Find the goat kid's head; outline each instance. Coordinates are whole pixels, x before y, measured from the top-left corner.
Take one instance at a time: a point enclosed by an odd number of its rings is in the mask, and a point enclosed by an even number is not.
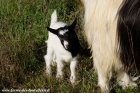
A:
[[[74,40],[75,37],[78,37],[76,35],[75,28],[77,21],[77,19],[75,19],[73,23],[71,25],[58,28],[59,29],[55,29],[48,27],[47,26],[48,31],[56,35],[57,35],[61,42],[61,43],[66,50],[68,50],[70,45]]]

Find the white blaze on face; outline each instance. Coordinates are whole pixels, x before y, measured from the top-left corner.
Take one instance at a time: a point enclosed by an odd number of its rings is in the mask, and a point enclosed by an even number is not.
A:
[[[64,41],[64,45],[65,49],[69,49],[68,48],[69,43],[65,40]]]
[[[58,33],[61,35],[63,35],[67,32],[68,32],[67,28],[66,30],[62,30]]]

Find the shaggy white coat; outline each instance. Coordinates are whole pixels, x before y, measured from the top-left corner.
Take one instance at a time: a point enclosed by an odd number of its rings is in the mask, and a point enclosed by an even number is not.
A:
[[[98,84],[100,87],[103,93],[109,93],[109,81],[112,75],[112,71],[116,71],[117,75],[117,79],[119,84],[124,87],[131,86],[136,86],[136,85],[131,79],[127,73],[125,72],[124,67],[119,57],[118,52],[119,47],[117,39],[118,38],[116,33],[117,27],[117,13],[119,8],[122,3],[123,0],[81,0],[84,6],[85,10],[85,14],[84,19],[85,23],[84,28],[88,43],[92,51],[92,55],[95,69],[96,69],[98,76]]]

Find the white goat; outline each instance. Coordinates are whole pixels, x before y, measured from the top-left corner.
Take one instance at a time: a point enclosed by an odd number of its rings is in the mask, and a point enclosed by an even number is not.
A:
[[[75,82],[76,78],[75,71],[77,63],[77,58],[79,47],[79,42],[76,34],[74,30],[75,29],[76,21],[76,19],[69,27],[66,23],[60,22],[57,21],[57,13],[55,9],[51,16],[51,22],[50,27],[47,27],[48,31],[48,37],[49,35],[47,42],[46,40],[47,44],[47,55],[44,56],[46,64],[46,72],[49,77],[51,74],[51,65],[53,61],[56,61],[57,65],[57,73],[56,77],[59,78],[63,78],[63,73],[62,69],[63,69],[64,62],[70,62],[70,69],[71,73],[70,80],[72,84]]]

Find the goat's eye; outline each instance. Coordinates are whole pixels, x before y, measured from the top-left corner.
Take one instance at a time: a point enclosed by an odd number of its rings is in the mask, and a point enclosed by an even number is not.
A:
[[[59,35],[60,38],[64,38],[64,35]]]

